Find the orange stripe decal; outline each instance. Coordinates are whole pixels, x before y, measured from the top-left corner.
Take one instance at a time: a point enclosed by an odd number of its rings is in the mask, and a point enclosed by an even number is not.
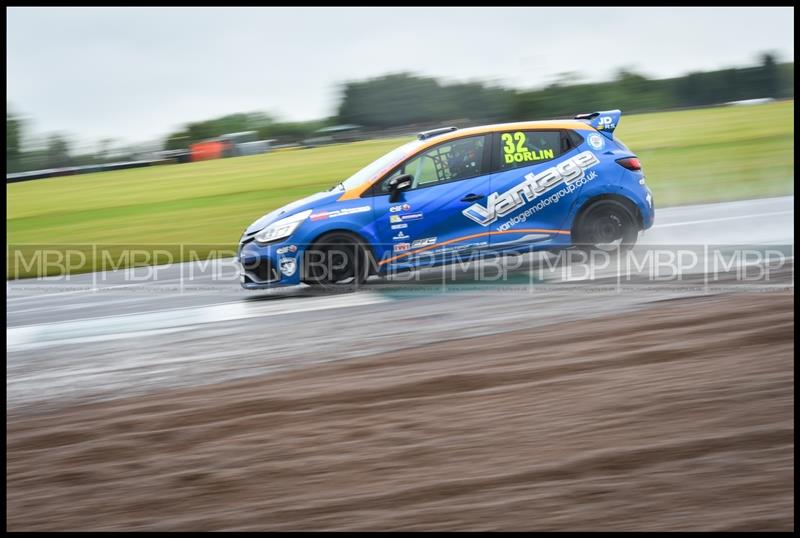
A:
[[[397,259],[415,254],[456,242],[479,237],[515,233],[542,233],[554,235],[570,235],[570,230],[529,229],[520,229],[518,230],[496,231],[489,231],[456,238],[398,255],[383,261],[379,262],[379,266]]]

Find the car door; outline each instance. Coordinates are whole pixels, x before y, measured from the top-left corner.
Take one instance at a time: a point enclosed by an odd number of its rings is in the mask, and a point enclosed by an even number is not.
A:
[[[400,164],[376,185],[373,200],[376,234],[380,239],[381,262],[396,265],[423,265],[452,257],[456,253],[465,253],[488,245],[488,235],[482,227],[463,213],[464,209],[477,201],[485,201],[490,189],[490,135],[479,135],[445,141],[421,152]],[[391,178],[410,173],[413,177],[411,188],[400,192],[397,201],[391,202],[388,184]]]
[[[576,180],[585,176],[587,160],[575,159],[578,154],[577,148],[582,138],[570,130],[511,130],[496,133],[492,140],[496,169],[491,178],[491,193],[485,206],[470,209],[483,218],[484,226],[491,229],[490,244],[492,248],[534,243],[556,243],[569,237],[569,231],[563,229],[570,209],[579,194],[581,182]]]

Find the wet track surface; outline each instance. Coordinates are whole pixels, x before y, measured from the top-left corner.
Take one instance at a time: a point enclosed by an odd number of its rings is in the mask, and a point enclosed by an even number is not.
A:
[[[507,280],[486,284],[468,276],[449,281],[438,268],[420,271],[412,284],[401,280],[377,280],[356,293],[323,295],[304,288],[258,292],[242,290],[232,276],[234,268],[224,261],[219,264],[220,272],[180,264],[149,273],[147,268],[136,270],[145,277],[132,281],[126,271],[77,275],[66,281],[58,279],[21,280],[7,283],[7,401],[9,409],[74,399],[119,397],[166,387],[188,386],[241,378],[309,364],[387,352],[448,339],[491,334],[641,308],[656,300],[712,293],[708,281],[696,281],[696,274],[702,273],[702,262],[687,272],[695,274],[694,285],[691,280],[627,288],[620,282],[613,264],[590,276],[582,272],[541,277],[548,254],[528,255]],[[655,226],[640,239],[640,244],[696,247],[702,260],[704,245],[772,245],[793,256],[793,196],[749,201],[659,209]],[[793,279],[785,276],[775,286],[793,286]]]

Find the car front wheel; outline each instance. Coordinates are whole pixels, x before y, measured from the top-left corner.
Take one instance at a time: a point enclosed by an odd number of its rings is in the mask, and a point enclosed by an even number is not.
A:
[[[368,249],[359,238],[351,234],[343,232],[332,232],[319,238],[305,251],[304,262],[304,282],[319,287],[338,289],[357,287],[363,284],[369,274],[369,254]]]

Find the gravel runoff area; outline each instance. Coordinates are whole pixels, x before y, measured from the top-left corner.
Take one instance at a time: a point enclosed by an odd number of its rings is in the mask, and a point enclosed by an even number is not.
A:
[[[667,300],[640,310],[419,345],[412,348],[191,388],[168,388],[148,394],[9,415],[7,419],[7,530],[792,530],[794,526],[794,335],[793,292],[785,293],[737,293]]]

